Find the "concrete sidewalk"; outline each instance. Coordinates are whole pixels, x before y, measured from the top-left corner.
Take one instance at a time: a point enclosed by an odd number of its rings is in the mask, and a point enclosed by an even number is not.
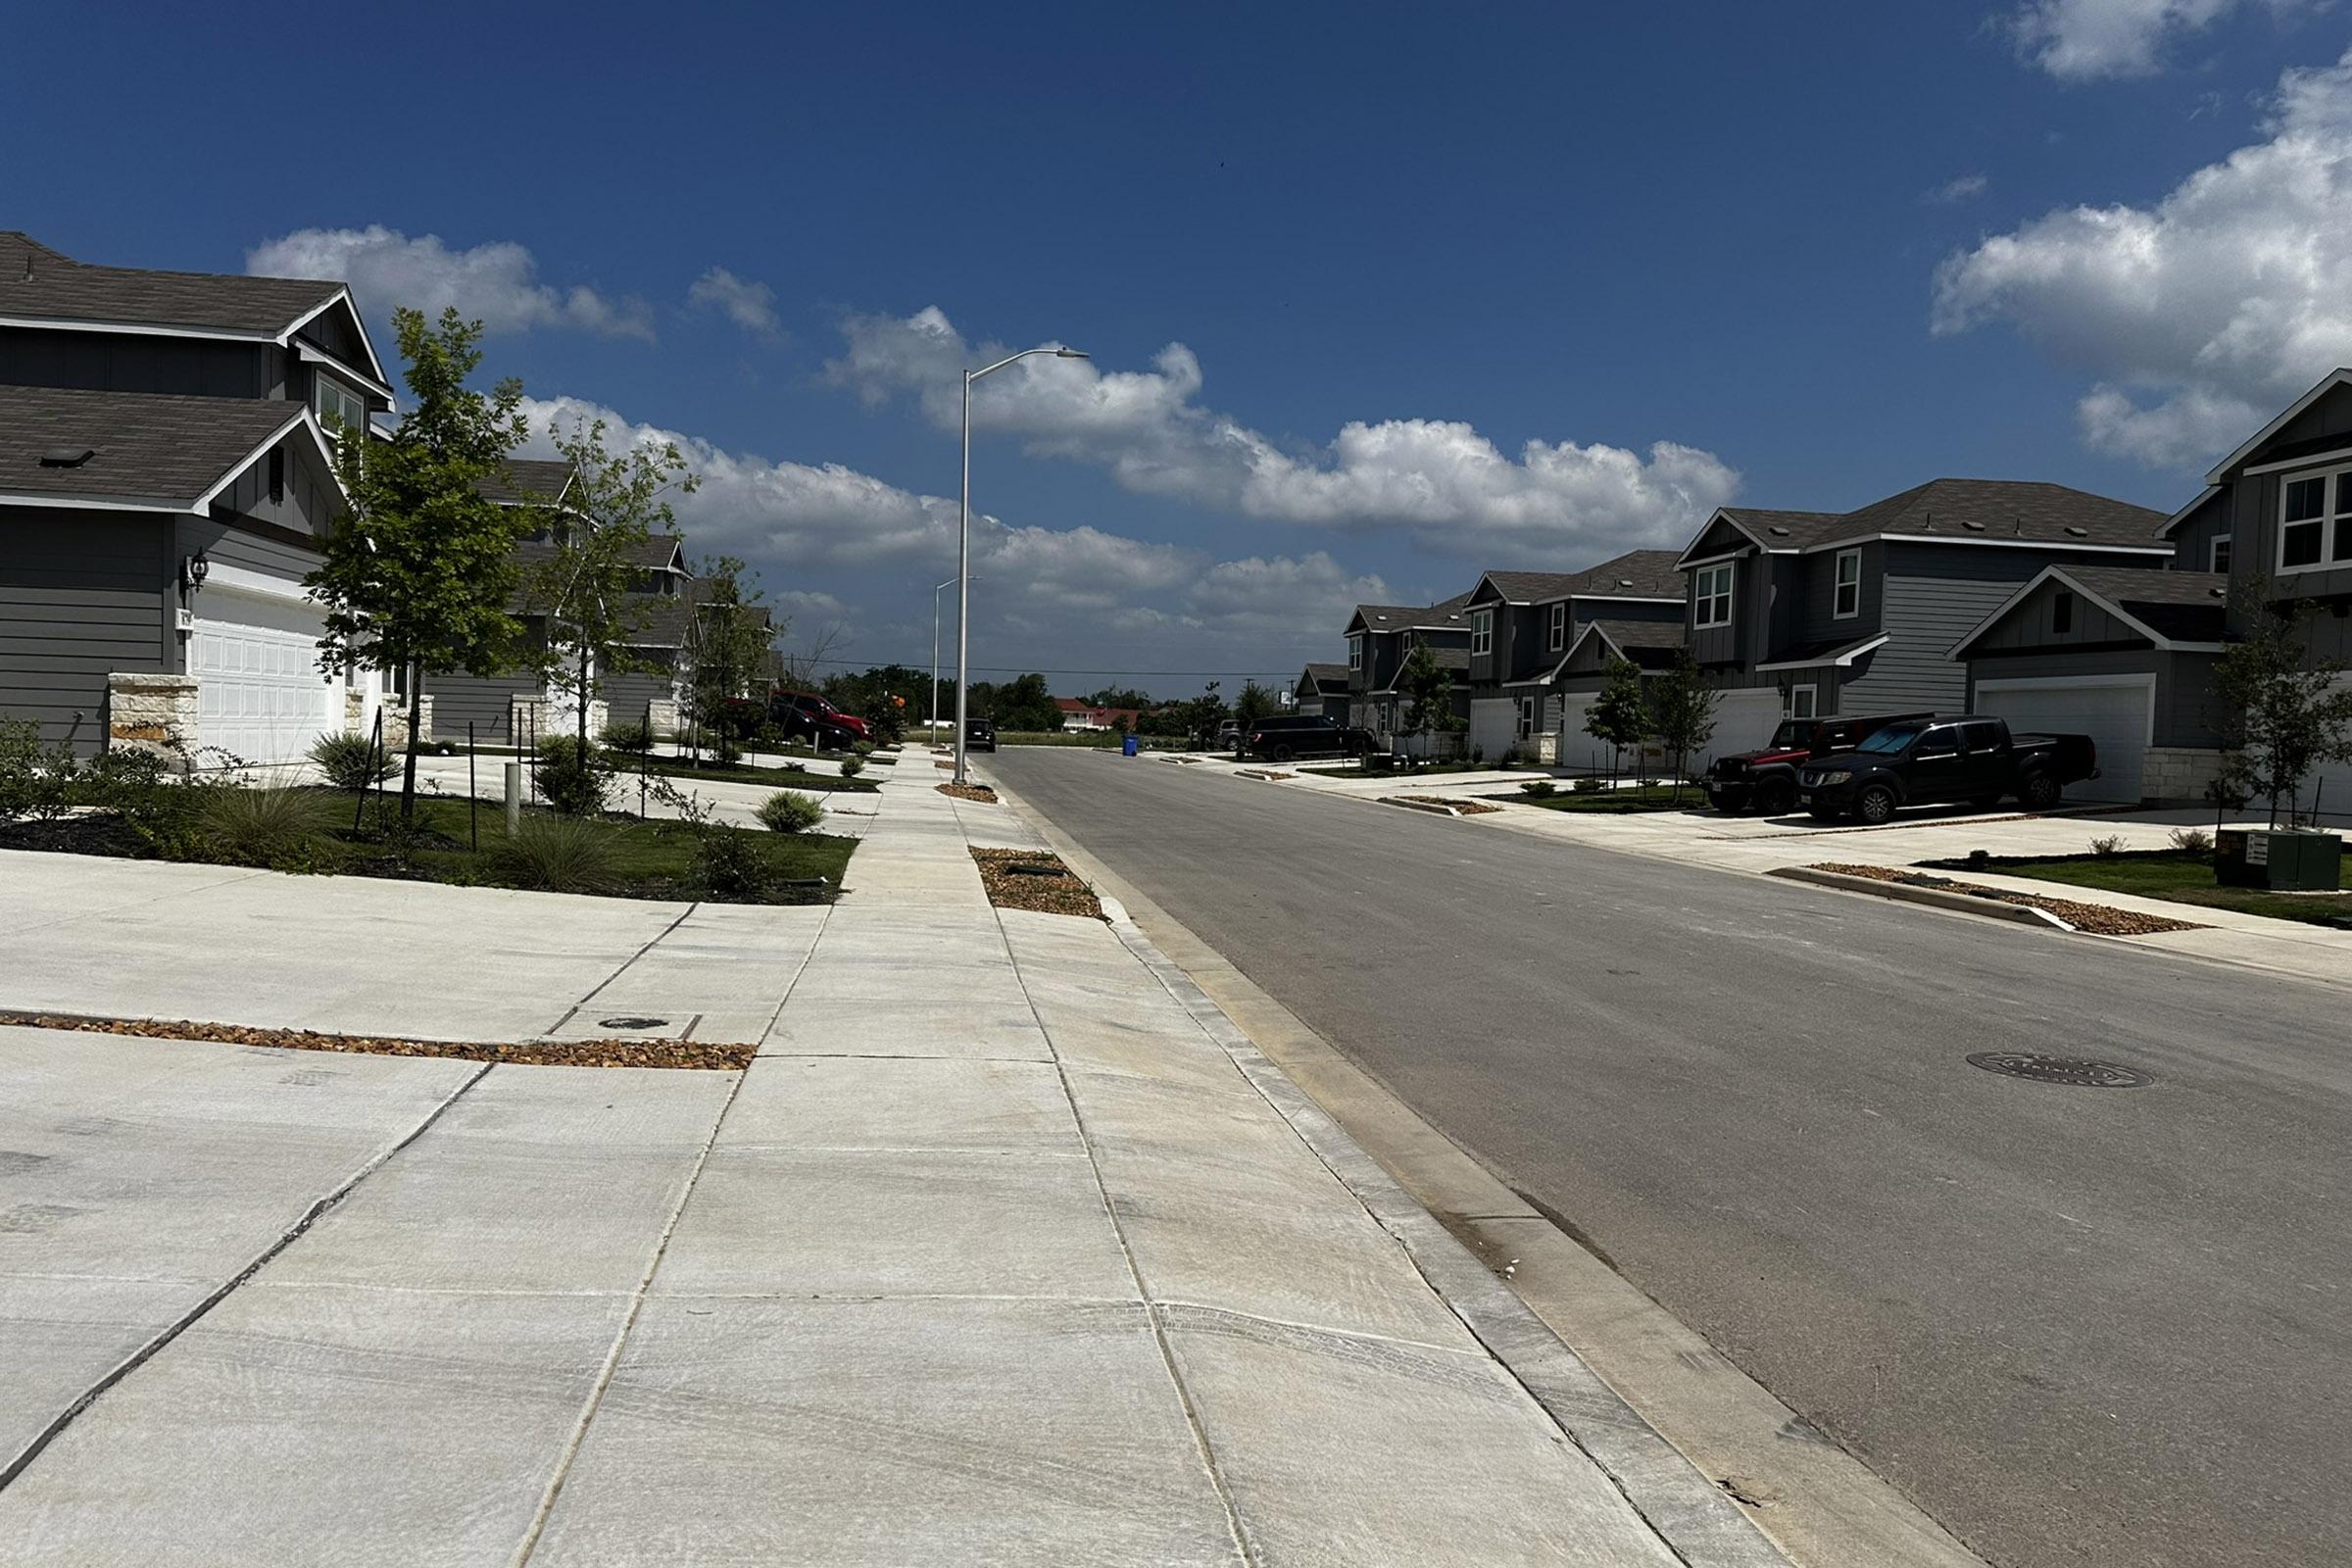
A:
[[[1465,1250],[1402,1195],[1129,924],[994,909],[967,848],[1036,842],[1005,809],[950,800],[902,763],[838,905],[698,929],[696,909],[649,945],[674,971],[612,960],[658,914],[513,906],[540,996],[512,1004],[486,979],[416,1001],[447,1027],[489,1036],[565,993],[654,1007],[741,974],[739,1029],[775,996],[743,1074],[471,1065],[0,1029],[0,1562],[34,1564],[910,1563],[1772,1564],[1783,1561],[1723,1493],[1650,1434]],[[188,909],[269,899],[277,883],[219,873],[162,900],[119,880],[0,939],[39,944],[41,987],[62,989],[72,942],[91,944],[152,1015],[200,1016],[234,1000],[195,957]],[[455,912],[437,906],[342,961],[415,976]],[[399,1009],[345,974],[343,997],[370,1019]],[[32,1004],[14,972],[0,976],[0,1007]]]

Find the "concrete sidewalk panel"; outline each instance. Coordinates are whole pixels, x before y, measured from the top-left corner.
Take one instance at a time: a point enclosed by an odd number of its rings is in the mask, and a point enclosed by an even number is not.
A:
[[[653,1284],[657,1295],[769,1294],[780,1296],[1045,1295],[1104,1299],[1132,1299],[1134,1284],[1089,1164],[1083,1157],[953,1152],[733,1150],[722,1146],[709,1159]]]
[[[0,1498],[0,1559],[18,1568],[275,1568],[290,1563],[465,1566],[505,1562],[520,1541],[618,1329],[626,1298],[272,1288],[254,1284],[240,1290],[89,1409]]]
[[[1241,1559],[1141,1306],[1030,1301],[895,1300],[852,1302],[650,1299],[533,1559],[534,1568],[900,1568],[911,1564],[1027,1564],[1238,1568]]]
[[[1421,1568],[1674,1568],[1677,1560],[1620,1494],[1506,1374],[1486,1356],[1326,1333],[1192,1308],[1165,1309],[1169,1345],[1247,1536],[1261,1560],[1370,1568],[1409,1563]]]
[[[1147,1289],[1154,1299],[1193,1302],[1288,1321],[1456,1349],[1473,1349],[1475,1341],[1433,1293],[1402,1250],[1261,1098],[1074,1070],[1068,1076],[1106,1190]]]
[[[831,982],[832,997],[803,995],[809,987],[806,976],[760,1051],[760,1055],[849,1055],[1050,1060],[1052,1054],[1027,1002],[1006,974],[990,983],[975,982],[976,996],[911,999],[876,995],[848,975]]]
[[[865,1058],[770,1056],[757,1061],[727,1116],[722,1146],[730,1152],[754,1149],[954,1151],[1083,1154],[1083,1147],[1059,1075],[1049,1062],[970,1060],[948,1058]]]
[[[634,1289],[733,1088],[733,1073],[504,1065],[494,1068],[423,1135],[361,1186],[257,1278],[270,1285],[349,1284],[437,1290],[626,1292]]]

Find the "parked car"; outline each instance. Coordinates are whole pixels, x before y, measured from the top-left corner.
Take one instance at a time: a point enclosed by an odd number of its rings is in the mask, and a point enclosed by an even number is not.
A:
[[[2084,734],[2033,734],[2013,736],[2000,718],[1967,716],[1897,722],[1882,728],[1850,750],[1809,759],[1798,770],[1799,799],[1814,817],[1827,820],[1850,817],[1872,824],[1886,822],[1903,806],[1967,802],[1986,809],[2013,796],[2029,809],[2045,809],[2057,804],[2066,785],[2098,776],[2094,742]]]
[[[1327,716],[1268,717],[1252,722],[1237,748],[1241,754],[1283,763],[1302,757],[1359,757],[1377,749],[1377,739],[1367,730],[1342,725],[1337,719]]]
[[[1241,726],[1238,720],[1228,719],[1220,722],[1211,750],[1239,750],[1241,745]]]
[[[1851,749],[1891,723],[1932,718],[1932,713],[1917,712],[1857,717],[1828,716],[1784,719],[1770,741],[1763,749],[1716,759],[1703,780],[1710,806],[1723,812],[1736,813],[1751,810],[1773,813],[1790,811],[1797,806],[1797,766],[1809,758]]]
[[[778,692],[769,697],[768,717],[788,740],[805,740],[821,750],[846,750],[857,742],[868,738],[865,720],[843,711],[823,697],[808,693]]]
[[[992,719],[980,717],[966,719],[964,735],[966,751],[985,751],[993,754],[998,748],[997,733]]]

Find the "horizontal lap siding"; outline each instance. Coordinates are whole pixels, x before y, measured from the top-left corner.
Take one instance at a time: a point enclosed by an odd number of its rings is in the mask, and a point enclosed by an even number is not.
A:
[[[1956,644],[2055,558],[2040,551],[1992,548],[1888,545],[1881,625],[1890,639],[1848,676],[1841,696],[1846,711],[1965,710],[1969,695],[1966,668],[1947,655]]]
[[[632,671],[612,676],[605,683],[604,697],[610,720],[614,723],[634,723],[646,720],[650,702],[671,700],[674,691],[671,674],[666,670],[650,672]]]
[[[427,677],[424,691],[433,700],[432,722],[435,739],[463,738],[468,720],[474,724],[476,739],[484,743],[510,744],[512,704],[516,698],[533,699],[541,693],[538,675],[528,672],[510,676],[475,677],[464,674],[446,674]]]
[[[160,515],[109,514],[75,509],[11,509],[0,513],[0,716],[37,721],[45,743],[73,737],[78,749],[94,752],[102,742],[109,672],[162,672],[177,664],[167,625],[165,520]]]

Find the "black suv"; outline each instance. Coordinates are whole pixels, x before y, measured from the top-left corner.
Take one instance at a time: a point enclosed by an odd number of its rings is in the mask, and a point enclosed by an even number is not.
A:
[[[965,747],[967,751],[984,751],[992,754],[998,750],[997,734],[992,719],[981,717],[972,717],[966,719],[964,734]]]
[[[1345,726],[1329,716],[1264,717],[1245,727],[1237,751],[1244,756],[1253,756],[1280,763],[1303,757],[1359,757],[1377,748],[1376,738],[1363,729]]]

